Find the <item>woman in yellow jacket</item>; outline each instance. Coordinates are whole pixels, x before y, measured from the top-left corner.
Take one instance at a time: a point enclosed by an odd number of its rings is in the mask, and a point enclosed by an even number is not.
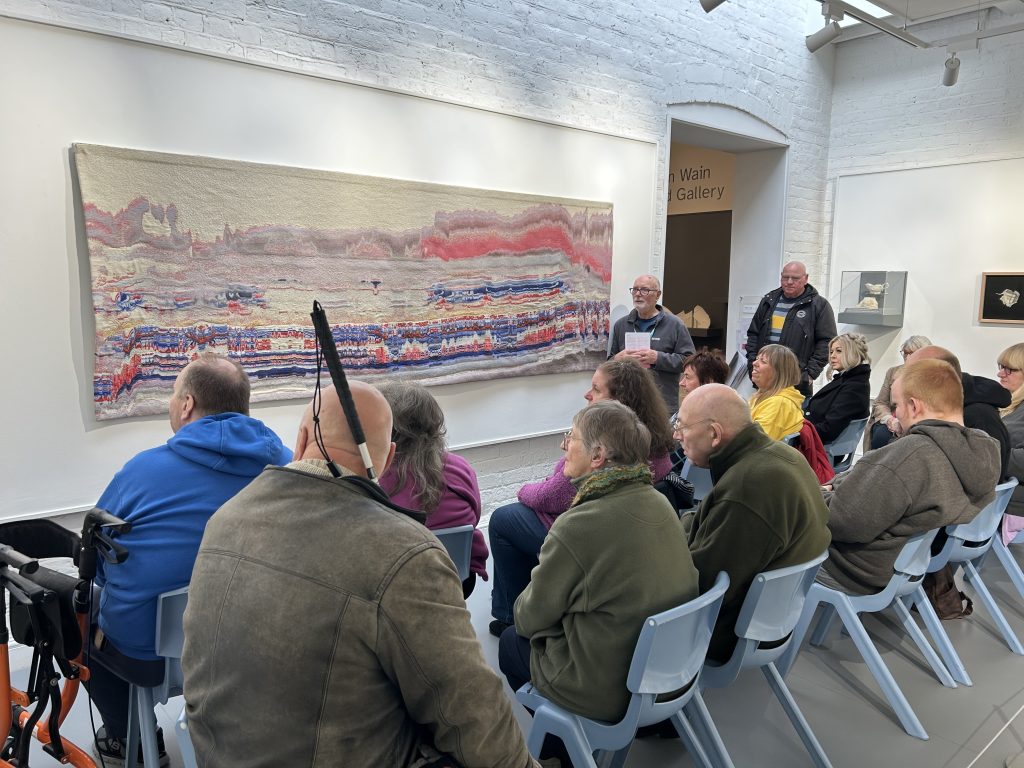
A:
[[[789,435],[799,432],[803,425],[804,418],[802,405],[804,397],[796,388],[801,376],[798,360],[792,351],[783,345],[769,344],[762,348],[753,362],[751,378],[758,390],[750,400],[751,416],[771,439],[780,440]]]

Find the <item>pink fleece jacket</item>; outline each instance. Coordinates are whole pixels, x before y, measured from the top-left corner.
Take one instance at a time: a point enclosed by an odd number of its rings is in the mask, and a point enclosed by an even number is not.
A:
[[[427,517],[426,524],[429,529],[436,530],[470,524],[476,528],[480,520],[482,504],[476,474],[467,461],[458,455],[446,453],[443,472],[446,486],[436,508]],[[395,504],[411,509],[420,510],[418,498],[410,478],[402,488],[397,488],[395,474],[390,468],[381,477],[379,483]],[[483,533],[479,529],[473,531],[473,541],[470,569],[483,580],[487,580],[486,564],[488,550]]]
[[[576,493],[576,488],[562,472],[566,460],[563,456],[557,463],[551,476],[542,481],[524,485],[517,494],[518,501],[533,510],[546,529],[550,530],[555,519],[568,509]],[[671,470],[672,463],[668,454],[661,454],[650,459],[649,464],[656,484]]]

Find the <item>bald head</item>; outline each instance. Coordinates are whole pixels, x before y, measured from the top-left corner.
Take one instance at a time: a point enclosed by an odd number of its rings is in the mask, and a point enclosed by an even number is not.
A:
[[[683,400],[679,410],[676,436],[681,442],[687,457],[697,466],[708,467],[711,454],[728,445],[737,434],[752,423],[748,404],[731,388],[723,384],[711,383],[696,388]]]
[[[690,405],[685,402],[687,419],[682,423],[688,423],[693,418],[706,418],[719,423],[730,438],[752,423],[749,406],[735,390],[725,384],[713,383],[701,386],[694,390],[686,400],[693,398]],[[684,415],[684,410],[681,406],[679,414]]]
[[[392,425],[392,413],[386,400],[380,392],[368,384],[349,380],[350,388],[374,467],[379,477],[389,465],[394,452],[394,445],[391,441]],[[365,476],[365,468],[347,423],[341,404],[332,386],[323,390],[319,415],[321,438],[327,453],[336,463],[357,474]],[[295,459],[324,459],[314,437],[313,403],[311,402],[302,416],[295,452]]]
[[[784,296],[791,299],[798,297],[803,294],[808,281],[808,277],[806,267],[802,262],[796,261],[790,261],[783,267],[781,275],[781,288]]]
[[[227,413],[249,414],[250,384],[247,374],[236,360],[213,353],[203,353],[185,367],[176,378],[169,403],[169,413],[172,429],[175,433],[183,426],[206,416]]]
[[[948,349],[935,345],[928,345],[913,352],[905,358],[905,363],[908,364],[932,359],[945,361],[952,366],[958,376],[961,376],[962,370],[958,358]]]

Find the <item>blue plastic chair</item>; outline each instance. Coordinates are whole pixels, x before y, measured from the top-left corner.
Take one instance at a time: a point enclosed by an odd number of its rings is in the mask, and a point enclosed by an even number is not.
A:
[[[627,687],[632,694],[625,715],[617,724],[589,719],[566,710],[547,699],[528,683],[516,692],[517,700],[535,713],[526,743],[531,755],[537,759],[547,733],[561,738],[576,768],[596,768],[593,751],[610,752],[610,765],[619,768],[624,764],[638,727],[671,719],[686,747],[697,764],[711,768],[705,745],[700,743],[691,725],[682,714],[683,707],[695,702],[703,710],[698,682],[715,622],[729,582],[728,575],[722,571],[708,592],[680,606],[647,618],[639,635],[627,678]],[[660,695],[677,693],[676,697],[665,701],[656,701]]]
[[[798,447],[800,438],[800,433],[799,431],[784,436],[781,441],[788,445],[792,447]]]
[[[824,449],[832,462],[833,468],[837,474],[850,468],[857,448],[860,444],[869,418],[865,418],[851,421],[843,431],[830,443],[824,445]]]
[[[709,494],[713,486],[713,481],[711,476],[710,469],[695,466],[690,459],[686,458],[680,476],[684,479],[688,480],[694,485],[694,502],[695,506]]]
[[[470,576],[470,567],[474,526],[466,525],[432,531],[445,547],[458,572],[460,580],[464,581]]]
[[[182,695],[183,676],[181,666],[181,658],[184,641],[183,616],[187,604],[188,587],[161,594],[158,598],[155,634],[155,653],[165,659],[164,679],[160,685],[151,688],[130,684],[128,728],[126,742],[126,755],[137,755],[140,731],[144,768],[158,768],[159,764],[155,710],[156,704],[165,704],[169,699]],[[197,764],[194,749],[189,736],[183,708],[175,729],[185,768],[196,768]]]
[[[784,677],[789,672],[818,605],[824,603],[824,611],[810,639],[812,645],[822,645],[834,617],[837,613],[907,734],[927,741],[928,735],[871,640],[858,615],[862,613],[878,612],[892,605],[907,633],[918,647],[942,684],[955,689],[956,683],[924,636],[901,598],[911,594],[919,587],[930,560],[930,546],[937,533],[937,529],[913,537],[904,545],[895,562],[893,576],[883,591],[870,595],[851,595],[815,583],[809,591],[800,620],[794,632],[790,648],[776,666]]]
[[[820,565],[827,557],[827,551],[805,563],[762,573],[755,577],[744,600],[735,627],[738,642],[729,660],[721,664],[706,662],[699,682],[701,689],[727,687],[746,669],[759,667],[818,768],[831,768],[831,764],[776,667],[775,663],[789,648],[793,640],[792,632],[801,616],[807,595]],[[705,713],[689,706],[687,710],[700,736],[710,727],[712,733],[718,733],[704,718]],[[715,754],[712,759],[716,765],[731,766],[732,762],[727,755]],[[716,741],[706,736],[703,740],[714,748]]]
[[[959,567],[963,568],[964,579],[975,591],[1014,654],[1024,655],[1024,647],[1009,625],[981,577],[977,565],[992,547],[994,539],[999,537],[999,524],[1018,481],[1014,478],[996,486],[996,498],[968,523],[946,527],[948,537],[941,551],[932,558],[928,568],[929,574],[938,571],[948,564],[955,570]],[[970,686],[972,682],[948,635],[923,589],[919,587],[905,602],[916,605],[923,621],[953,677],[959,683]]]

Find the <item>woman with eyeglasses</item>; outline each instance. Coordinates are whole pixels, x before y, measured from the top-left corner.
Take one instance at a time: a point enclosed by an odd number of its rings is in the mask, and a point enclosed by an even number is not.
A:
[[[997,378],[1002,387],[1011,393],[1011,403],[1000,412],[1010,437],[1009,475],[1017,478],[1019,484],[1015,490],[1005,513],[1011,516],[1004,521],[1003,530],[1004,540],[1007,544],[1019,530],[1024,530],[1024,343],[1018,343],[1007,348],[998,357]]]
[[[530,580],[531,570],[537,565],[540,548],[554,521],[570,507],[578,491],[564,472],[565,457],[557,462],[551,475],[545,480],[524,485],[518,492],[518,502],[496,508],[487,526],[493,560],[492,617],[488,630],[496,636],[513,623],[513,604]],[[608,361],[600,365],[593,375],[590,388],[583,397],[590,403],[611,400],[621,402],[633,411],[651,434],[649,465],[655,483],[664,478],[671,469],[670,453],[675,447],[666,407],[650,371],[629,359]],[[568,434],[561,445],[566,448]]]
[[[650,470],[646,461],[652,437],[642,420],[620,402],[594,402],[575,415],[566,445],[566,458],[561,464],[575,491],[572,507],[556,520],[545,543],[532,579],[515,606],[516,624],[500,636],[499,666],[514,690],[529,681],[546,697],[586,717],[613,722],[622,718],[631,697],[625,681],[643,621],[649,616],[682,604],[698,595],[698,577],[679,519],[664,497],[652,488]],[[549,742],[547,754],[565,760],[569,757],[556,743]]]
[[[390,405],[393,417],[392,437],[397,447],[392,463],[380,478],[379,483],[395,504],[426,513],[426,527],[435,530],[466,525],[478,526],[482,506],[476,473],[465,459],[446,450],[444,413],[435,399],[423,385],[406,382],[391,382],[377,386]],[[477,576],[487,581],[486,563],[488,551],[483,532],[474,529],[469,577],[463,583],[464,597],[468,597],[474,588]]]
[[[863,418],[868,415],[870,403],[870,360],[866,337],[856,333],[844,333],[832,339],[829,345],[829,362],[828,373],[831,379],[824,387],[812,396],[807,405],[805,416],[814,426],[823,444],[828,444],[834,441],[852,421]]]
[[[795,354],[787,347],[777,344],[770,344],[761,348],[752,365],[751,378],[758,390],[750,400],[751,415],[754,421],[760,424],[764,432],[774,440],[781,440],[787,436],[799,432],[803,425],[804,417],[802,406],[805,396],[796,388],[801,380],[801,370]]]
[[[882,447],[898,437],[902,434],[902,428],[894,414],[894,404],[891,398],[891,385],[896,372],[902,367],[902,363],[887,369],[882,386],[873,402],[865,432],[863,446],[865,451]],[[900,354],[903,360],[916,351],[932,344],[929,338],[922,335],[912,335],[905,340],[900,348]]]

